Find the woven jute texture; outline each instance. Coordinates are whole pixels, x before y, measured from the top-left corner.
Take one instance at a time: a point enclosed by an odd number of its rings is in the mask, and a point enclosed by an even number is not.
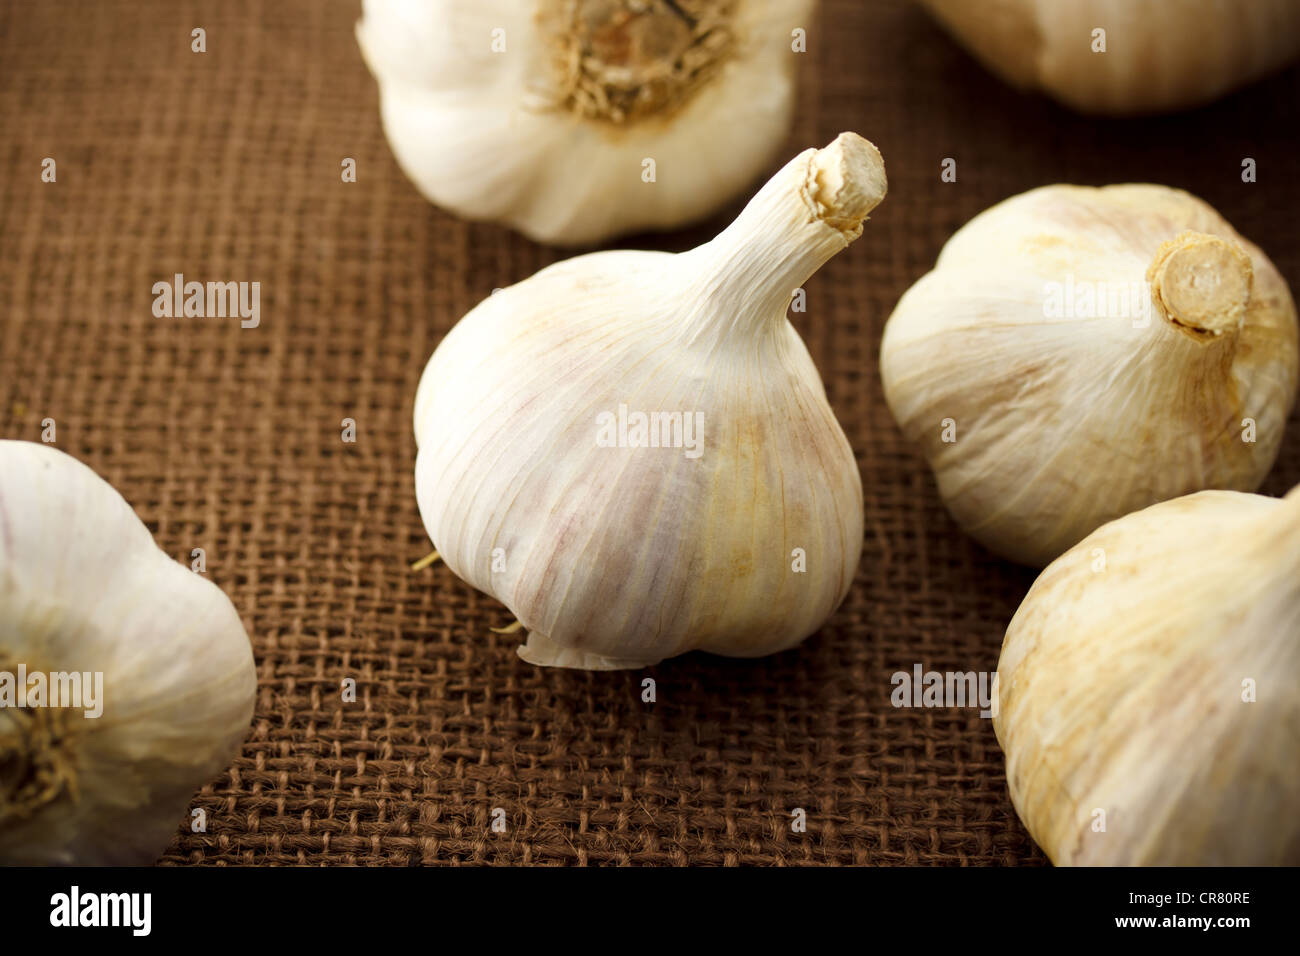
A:
[[[359,3],[306,0],[44,2],[0,5],[0,437],[40,440],[42,419],[57,421],[57,446],[89,464],[122,492],[171,555],[205,549],[208,577],[231,596],[254,642],[259,682],[256,715],[239,759],[194,799],[208,814],[205,834],[180,821],[165,864],[1042,864],[1045,860],[1014,816],[992,727],[976,710],[892,708],[890,675],[899,670],[993,671],[1005,626],[1034,575],[982,552],[947,517],[925,464],[900,436],[883,402],[877,366],[881,326],[900,294],[931,266],[945,238],[980,209],[1045,182],[1161,181],[1197,192],[1269,253],[1294,288],[1300,283],[1300,182],[1296,162],[1300,71],[1284,73],[1203,111],[1131,122],[1087,119],[1004,87],[959,50],[919,9],[898,0],[828,0],[810,31],[796,122],[780,160],[852,128],[876,142],[886,159],[891,189],[861,238],[808,284],[807,312],[794,314],[862,468],[867,525],[861,564],[850,597],[821,631],[795,650],[755,661],[690,654],[641,673],[589,673],[534,668],[517,659],[510,613],[439,566],[413,574],[407,564],[430,550],[414,503],[412,401],[422,365],[454,322],[483,297],[564,256],[495,226],[462,222],[424,202],[396,167],[379,125],[376,89],[352,38]],[[237,319],[155,319],[152,285],[177,273],[196,280],[260,282],[261,326],[242,330]],[[1262,490],[1278,495],[1300,480],[1300,425],[1293,418],[1280,461]],[[636,238],[622,245],[681,250],[712,235],[723,217],[687,233]],[[343,158],[356,159],[357,183],[340,181]],[[1241,161],[1255,159],[1259,182],[1242,183]],[[657,680],[657,702],[642,703],[641,680]],[[206,29],[207,53],[191,52],[193,28]],[[944,158],[957,160],[957,182],[940,181]],[[57,182],[41,182],[43,158],[57,161]],[[341,441],[342,419],[356,420],[357,442]],[[343,702],[341,680],[355,678],[357,701]],[[507,832],[492,832],[493,809],[503,809]],[[807,812],[807,832],[791,830],[796,809]]]

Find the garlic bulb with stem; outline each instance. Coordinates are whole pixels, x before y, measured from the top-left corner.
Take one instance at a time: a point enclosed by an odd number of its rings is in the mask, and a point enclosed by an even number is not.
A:
[[[795,51],[815,9],[811,0],[460,0],[366,0],[356,34],[366,61],[380,85],[383,126],[399,165],[429,200],[465,218],[506,223],[539,242],[589,244],[634,231],[674,228],[703,218],[737,197],[767,167],[787,133],[793,111]]]
[[[1164,502],[1106,524],[1052,563],[1036,580],[1007,629],[999,663],[996,732],[1006,756],[1011,799],[1031,835],[1055,863],[1095,865],[1300,865],[1300,602],[1300,490],[1299,486],[1284,499],[1227,491],[1207,491]]]
[[[1297,387],[1297,313],[1286,283],[1262,251],[1243,238],[1207,204],[1185,192],[1156,185],[1121,185],[1098,188],[1056,185],[1017,195],[979,214],[947,241],[933,270],[905,292],[886,325],[880,351],[885,398],[905,435],[921,444],[947,506],[959,524],[992,551],[1023,563],[1042,566],[1106,521],[1165,499],[1208,488],[1254,491],[1274,462]]]
[[[221,590],[163,553],[126,501],[88,467],[48,445],[0,440],[0,865],[140,865],[154,862],[175,835],[193,793],[231,763],[250,727],[256,684],[251,646],[237,613]]]
[[[840,603],[850,586],[862,546],[863,506],[859,470],[809,355],[785,313],[793,292],[826,261],[860,235],[864,219],[886,193],[884,166],[874,145],[846,132],[825,149],[804,151],[776,174],[719,237],[689,252],[608,251],[562,261],[486,299],[454,326],[428,362],[415,401],[417,499],[426,528],[443,560],[457,575],[506,604],[529,631],[520,655],[534,664],[600,669],[644,666],[695,649],[731,656],[759,656],[791,647],[813,633]]]
[[[1293,0],[1064,0],[993,0],[981,4],[965,0],[920,0],[939,21],[988,68],[1016,87],[1040,90],[1081,112],[1117,115],[1135,115],[1177,110],[1207,103],[1300,58],[1300,5]]]

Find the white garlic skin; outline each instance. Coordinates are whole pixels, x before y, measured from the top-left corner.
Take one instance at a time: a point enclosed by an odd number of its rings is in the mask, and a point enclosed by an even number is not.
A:
[[[1034,839],[1057,865],[1300,865],[1300,513],[1299,488],[1283,500],[1229,491],[1208,491],[1158,504],[1104,526],[1043,570],[1008,627],[998,665],[999,707],[993,723],[1006,757],[1011,801]],[[1254,702],[1247,702],[1247,681],[1253,682]]]
[[[1080,112],[1115,115],[1139,115],[1191,108],[1214,100],[1280,68],[1300,56],[1300,5],[1293,0],[993,0],[981,3],[963,0],[920,0],[940,22],[989,69],[1016,87],[1040,90]],[[1094,52],[1094,29],[1105,29],[1105,52]]]
[[[194,793],[232,763],[246,734],[253,714],[256,680],[250,643],[233,605],[219,588],[164,554],[126,501],[87,466],[46,444],[0,440],[0,670],[103,672],[102,715],[92,719],[76,708],[0,708],[0,865],[143,865],[155,862],[179,829]],[[38,778],[61,781],[41,796],[24,788]],[[30,742],[47,732],[58,736],[36,748]]]
[[[674,112],[618,125],[543,105],[551,77],[550,38],[538,23],[539,0],[366,0],[356,34],[367,63],[380,84],[383,127],[399,164],[426,199],[464,218],[505,223],[537,241],[565,245],[591,245],[623,233],[674,228],[702,219],[740,195],[768,167],[789,129],[794,99],[793,29],[810,29],[814,0],[739,0],[735,5],[736,53]],[[493,30],[504,30],[505,52],[492,53]],[[643,182],[645,159],[655,160],[655,182]]]
[[[694,649],[744,658],[791,648],[818,628],[847,594],[860,555],[863,528],[862,487],[854,455],[830,408],[816,367],[785,313],[793,289],[861,232],[861,221],[884,194],[884,171],[873,145],[845,133],[827,150],[807,150],[788,164],[717,239],[685,254],[614,250],[562,261],[484,301],[457,324],[430,358],[415,401],[417,499],[430,538],[452,572],[508,606],[530,633],[520,655],[535,664],[601,669],[639,667]],[[690,460],[681,448],[598,447],[597,415],[628,410],[703,413],[701,456]],[[794,548],[806,554],[806,571],[794,571]],[[505,570],[493,570],[493,550],[500,548]]]
[[[1102,523],[1150,504],[1208,488],[1254,491],[1275,460],[1297,387],[1297,323],[1295,306],[1284,280],[1262,251],[1239,235],[1212,207],[1188,193],[1162,186],[1137,184],[1101,187],[1047,186],[1011,198],[977,215],[947,242],[933,270],[906,291],[886,324],[880,352],[885,397],[904,434],[919,443],[935,475],[941,497],[958,523],[992,552],[1040,568]],[[1205,269],[1191,282],[1206,295],[1248,294],[1229,309],[1198,320],[1223,328],[1199,333],[1173,322],[1162,304],[1144,293],[1148,314],[1097,318],[1045,317],[1048,283],[1134,288],[1143,284],[1169,242],[1190,235],[1216,246],[1232,269]],[[1248,418],[1254,422],[1253,442],[1245,440]]]

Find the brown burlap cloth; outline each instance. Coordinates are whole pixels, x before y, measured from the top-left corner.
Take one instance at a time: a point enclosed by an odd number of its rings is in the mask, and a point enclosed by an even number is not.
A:
[[[641,674],[536,669],[516,658],[510,613],[439,566],[413,574],[406,565],[429,550],[413,497],[412,399],[423,364],[448,328],[481,298],[563,256],[498,227],[462,222],[424,202],[396,167],[379,127],[376,90],[353,41],[356,0],[86,1],[0,6],[0,437],[39,440],[42,418],[56,419],[58,447],[87,462],[123,493],[173,556],[205,548],[209,577],[235,601],[255,646],[260,688],[255,719],[238,761],[194,799],[209,813],[206,834],[181,822],[165,863],[1042,864],[1010,804],[992,726],[973,709],[893,709],[890,676],[897,670],[994,670],[1004,628],[1034,575],[992,558],[955,529],[918,454],[903,442],[883,402],[876,361],[882,324],[902,291],[928,269],[949,234],[986,205],[1041,183],[1153,181],[1189,188],[1212,203],[1300,286],[1300,185],[1296,161],[1300,71],[1293,70],[1195,114],[1135,121],[1091,121],[1000,85],[907,2],[829,0],[809,38],[796,125],[780,160],[852,128],[878,143],[888,166],[890,193],[858,241],[809,283],[807,313],[795,316],[862,467],[868,520],[861,565],[850,597],[820,633],[790,652],[754,661],[691,654],[653,668],[659,700],[641,703]],[[231,319],[154,319],[152,284],[172,277],[261,282],[261,327],[248,331]],[[1293,418],[1280,461],[1262,490],[1276,495],[1300,480],[1300,425]],[[682,249],[716,232],[723,218],[683,235],[638,238],[624,245]],[[358,182],[340,182],[342,158],[356,158]],[[192,28],[207,30],[207,53],[190,52]],[[1258,183],[1241,182],[1242,158],[1257,160]],[[41,183],[42,158],[57,160],[57,183]],[[340,441],[341,419],[356,419],[358,442]],[[943,158],[957,159],[957,183],[940,181]],[[342,678],[357,679],[357,702],[341,701]],[[794,809],[807,811],[807,832],[791,831]],[[506,833],[492,832],[493,808],[505,809]]]

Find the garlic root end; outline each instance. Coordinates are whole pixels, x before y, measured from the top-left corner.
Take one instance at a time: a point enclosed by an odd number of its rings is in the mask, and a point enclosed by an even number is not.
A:
[[[526,642],[518,647],[517,653],[525,662],[538,666],[588,670],[613,670],[640,669],[659,662],[608,657],[558,645],[544,635],[530,630]]]
[[[414,572],[422,570],[430,566],[440,559],[440,553],[435,549],[431,553],[420,559],[410,565],[410,570]]]
[[[0,827],[32,817],[57,801],[75,802],[78,798],[77,749],[75,745],[76,731],[72,724],[74,718],[62,709],[33,707],[0,712]]]

